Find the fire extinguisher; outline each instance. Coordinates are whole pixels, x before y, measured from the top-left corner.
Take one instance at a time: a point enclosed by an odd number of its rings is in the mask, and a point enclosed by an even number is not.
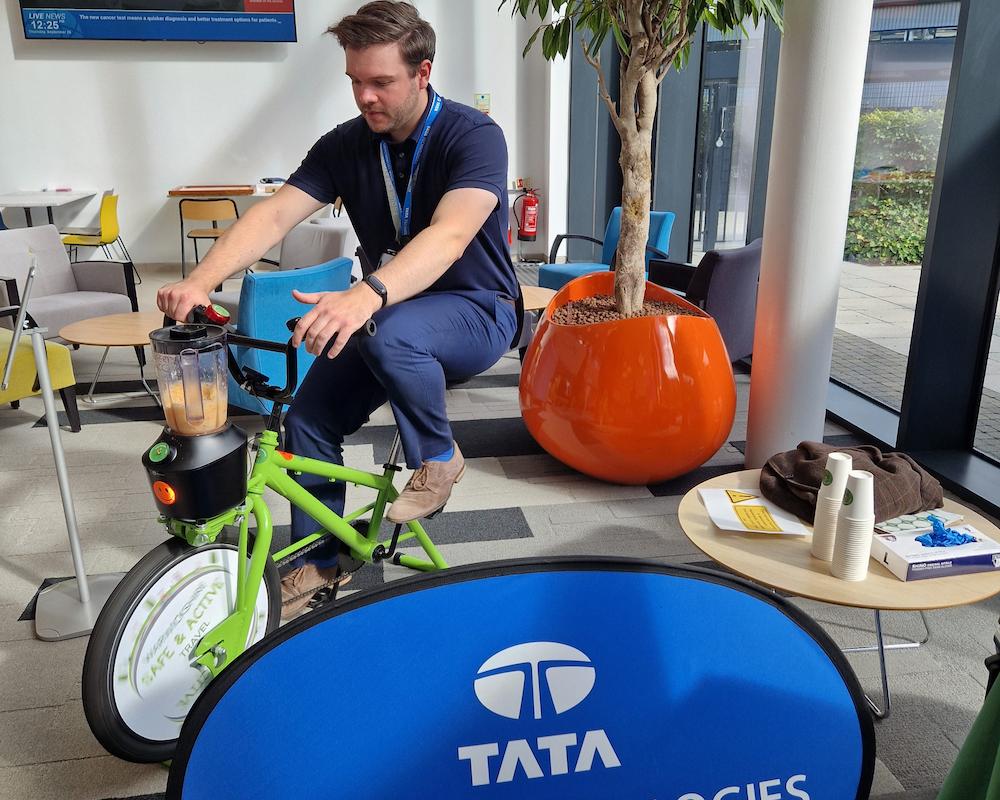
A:
[[[513,212],[518,228],[517,237],[519,241],[535,241],[537,234],[539,205],[540,201],[535,190],[529,188],[523,190],[521,194],[516,197],[513,203]],[[518,203],[520,202],[521,206],[519,215]]]

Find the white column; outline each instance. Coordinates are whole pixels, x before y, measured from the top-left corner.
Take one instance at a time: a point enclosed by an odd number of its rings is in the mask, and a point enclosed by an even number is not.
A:
[[[758,468],[774,453],[792,449],[802,440],[822,440],[835,320],[873,0],[787,0],[784,6],[785,31],[781,45],[763,237],[762,265],[757,308],[745,465]]]

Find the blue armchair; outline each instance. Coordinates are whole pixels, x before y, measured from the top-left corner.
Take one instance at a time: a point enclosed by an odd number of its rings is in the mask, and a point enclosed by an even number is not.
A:
[[[349,289],[352,263],[350,258],[340,257],[319,265],[296,270],[247,274],[244,278],[239,302],[240,314],[237,327],[238,333],[251,337],[280,342],[287,341],[290,334],[285,325],[287,320],[303,314],[310,308],[297,302],[291,295],[292,288],[304,292],[336,291]],[[273,384],[283,385],[285,373],[284,355],[240,347],[234,348],[236,357],[241,366],[248,367],[268,376]],[[256,398],[240,388],[230,375],[228,387],[230,405],[258,413],[270,413],[272,402]],[[298,351],[298,379],[300,384],[314,358],[301,346]]]
[[[557,290],[574,278],[600,270],[611,269],[619,240],[621,224],[621,207],[615,207],[610,215],[603,240],[579,234],[561,234],[556,237],[549,255],[549,263],[539,269],[539,285],[546,288]],[[670,236],[676,215],[672,212],[651,211],[650,216],[650,228],[646,251],[646,271],[648,276],[650,258],[654,256],[662,259],[668,258]],[[601,263],[590,262],[554,263],[561,243],[567,239],[580,239],[602,246]]]

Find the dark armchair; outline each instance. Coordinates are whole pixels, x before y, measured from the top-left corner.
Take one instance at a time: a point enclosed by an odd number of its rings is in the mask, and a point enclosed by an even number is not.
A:
[[[761,240],[757,239],[746,246],[734,249],[708,251],[697,266],[653,258],[649,267],[649,280],[682,295],[689,301],[703,309],[716,320],[732,362],[749,357],[752,353],[761,253]]]

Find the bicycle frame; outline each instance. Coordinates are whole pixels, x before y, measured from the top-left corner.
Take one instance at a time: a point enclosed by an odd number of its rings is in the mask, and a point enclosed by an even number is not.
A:
[[[397,528],[391,540],[379,541],[378,537],[385,509],[399,495],[392,482],[397,466],[387,463],[382,474],[365,472],[340,465],[294,455],[277,449],[277,432],[267,429],[262,433],[254,465],[248,481],[248,492],[245,504],[199,524],[175,519],[164,519],[170,532],[196,546],[214,541],[226,525],[240,525],[236,602],[233,613],[202,637],[192,657],[215,677],[244,650],[267,559],[283,560],[311,544],[329,532],[348,547],[353,558],[371,563],[390,558],[395,563],[420,571],[434,571],[447,568],[447,564],[419,522],[413,521]],[[272,556],[269,552],[273,529],[270,512],[263,495],[265,487],[271,489],[308,514],[320,524],[320,530],[299,540]],[[294,480],[289,473],[306,473],[377,490],[375,501],[343,516],[336,514]],[[394,552],[399,543],[413,538],[417,540],[429,560]],[[350,523],[371,511],[366,535],[362,535]],[[248,563],[250,513],[256,521],[255,540]]]

